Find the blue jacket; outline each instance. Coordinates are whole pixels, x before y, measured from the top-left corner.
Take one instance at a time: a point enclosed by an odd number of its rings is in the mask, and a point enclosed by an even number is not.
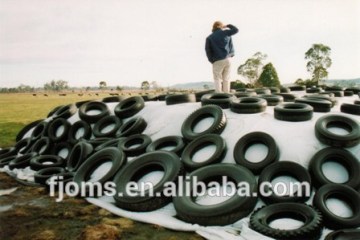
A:
[[[213,63],[216,61],[225,59],[229,57],[233,57],[234,55],[234,49],[232,41],[231,36],[237,33],[238,29],[234,26],[230,24],[228,24],[226,30],[218,29],[216,30],[206,38],[206,42],[205,47],[207,57],[209,61],[209,62]]]

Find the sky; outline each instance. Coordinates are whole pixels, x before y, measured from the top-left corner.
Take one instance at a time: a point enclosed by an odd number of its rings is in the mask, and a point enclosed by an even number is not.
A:
[[[235,25],[240,31],[232,37],[235,48],[235,56],[232,60],[231,80],[242,79],[237,73],[237,68],[258,51],[268,55],[267,62],[271,62],[276,69],[281,83],[291,83],[300,78],[306,79],[311,76],[306,70],[305,52],[315,43],[321,43],[330,47],[333,63],[329,70],[329,79],[348,79],[360,77],[360,1],[356,0],[164,0],[65,0],[59,1],[37,0],[0,0],[0,87],[15,87],[21,84],[39,87],[52,80],[65,80],[73,87],[98,86],[100,81],[105,81],[108,86],[140,86],[142,81],[155,81],[161,86],[166,87],[179,83],[206,81],[212,81],[212,67],[205,55],[205,39],[211,32],[213,22],[217,20]]]

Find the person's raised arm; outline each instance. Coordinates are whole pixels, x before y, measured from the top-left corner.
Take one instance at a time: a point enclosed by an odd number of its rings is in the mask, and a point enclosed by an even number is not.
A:
[[[237,28],[233,25],[231,24],[227,24],[229,25],[225,25],[227,26],[225,27],[229,29],[225,30],[225,33],[229,36],[236,34],[238,32],[238,28]]]

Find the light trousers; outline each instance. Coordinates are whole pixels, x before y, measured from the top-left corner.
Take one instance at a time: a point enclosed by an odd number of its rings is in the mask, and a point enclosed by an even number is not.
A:
[[[229,93],[230,91],[230,69],[231,65],[230,58],[225,58],[227,59],[220,60],[213,63],[213,73],[215,89],[216,92],[222,92]]]

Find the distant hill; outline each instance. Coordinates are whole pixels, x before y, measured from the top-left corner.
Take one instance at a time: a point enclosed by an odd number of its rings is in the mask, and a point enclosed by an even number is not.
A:
[[[205,81],[201,82],[193,82],[187,83],[177,84],[170,86],[170,88],[183,89],[204,89],[205,84],[206,85],[211,89],[215,88],[214,87],[214,83],[212,82],[208,82]]]
[[[360,78],[356,78],[354,79],[338,79],[324,80],[325,84],[338,85],[343,86],[356,85],[360,85]]]

